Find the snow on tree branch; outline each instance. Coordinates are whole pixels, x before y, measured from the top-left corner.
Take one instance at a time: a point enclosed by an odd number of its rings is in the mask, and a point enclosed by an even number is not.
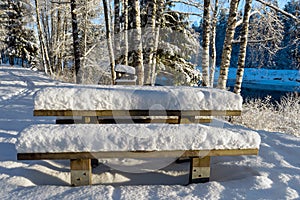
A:
[[[295,16],[294,15],[289,13],[285,11],[270,3],[266,2],[262,0],[255,0],[275,10],[276,11],[281,13],[287,17],[291,18],[295,20],[299,23],[300,23],[299,19]]]

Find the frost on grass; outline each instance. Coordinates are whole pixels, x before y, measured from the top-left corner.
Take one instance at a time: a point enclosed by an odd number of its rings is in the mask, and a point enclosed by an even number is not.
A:
[[[250,128],[267,131],[274,132],[288,133],[300,137],[300,96],[294,95],[293,94],[281,98],[280,102],[271,103],[272,98],[269,96],[264,99],[256,99],[246,100],[243,106],[243,111],[242,116],[236,119],[235,123],[244,125]]]

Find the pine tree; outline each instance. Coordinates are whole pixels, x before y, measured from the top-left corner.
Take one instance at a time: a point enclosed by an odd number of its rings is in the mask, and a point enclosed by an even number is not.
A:
[[[5,23],[5,27],[7,35],[5,39],[6,48],[5,52],[9,57],[9,61],[10,65],[14,65],[14,58],[22,58],[22,65],[24,65],[24,61],[32,62],[29,64],[35,64],[35,59],[33,58],[37,55],[38,48],[34,34],[27,26],[28,23],[31,19],[27,17],[32,16],[32,8],[29,2],[25,1],[20,1],[6,0],[3,5],[5,9],[4,11],[6,18]]]
[[[282,20],[284,25],[284,35],[281,46],[283,46],[283,49],[279,50],[277,54],[276,55],[276,64],[277,68],[286,69],[300,69],[300,44],[299,46],[300,40],[300,25],[293,19],[282,16]],[[287,12],[292,14],[300,19],[300,2],[298,1],[292,0],[285,5],[284,10]]]

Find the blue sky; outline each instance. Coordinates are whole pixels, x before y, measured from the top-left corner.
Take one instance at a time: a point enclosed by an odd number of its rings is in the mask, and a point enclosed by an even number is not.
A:
[[[175,10],[178,10],[182,12],[187,12],[202,13],[202,11],[197,10],[199,9],[194,8],[184,5],[180,4],[176,4]],[[278,4],[280,8],[284,8],[284,4],[285,6],[289,0],[288,1],[284,0],[278,0]],[[190,20],[192,23],[196,22],[196,23],[201,19],[197,16],[192,16],[191,15]],[[245,0],[241,0],[239,4],[239,5],[242,10]],[[225,5],[229,7],[229,0],[224,0],[226,1]],[[260,4],[260,3],[253,0],[253,3],[256,4]],[[211,2],[214,2],[214,0],[211,0]],[[218,1],[221,2],[220,0]],[[266,1],[268,0],[264,0]]]

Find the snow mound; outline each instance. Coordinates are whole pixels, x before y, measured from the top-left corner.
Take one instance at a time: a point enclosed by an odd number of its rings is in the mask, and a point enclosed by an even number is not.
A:
[[[158,150],[202,150],[225,149],[250,149],[259,148],[260,142],[260,135],[254,131],[234,129],[228,129],[208,126],[197,124],[168,125],[162,124],[107,124],[99,125],[95,124],[55,125],[48,124],[46,125],[33,125],[21,132],[17,144],[17,150],[19,153],[32,152],[80,152],[85,151],[89,152],[106,151],[132,151],[143,150],[147,151]]]
[[[182,87],[166,86],[162,87],[132,86],[89,86],[71,87],[66,87],[46,88],[37,93],[34,105],[36,110],[120,110],[132,110],[136,109],[155,110],[242,110],[242,96],[223,90],[194,87]]]

